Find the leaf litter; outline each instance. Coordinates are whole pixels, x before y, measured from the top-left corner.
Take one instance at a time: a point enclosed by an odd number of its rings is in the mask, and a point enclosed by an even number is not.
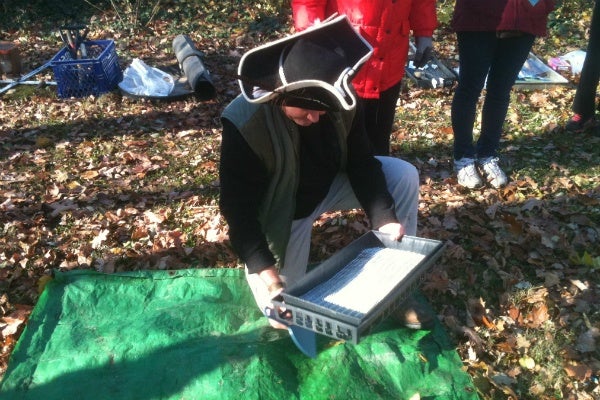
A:
[[[560,88],[513,95],[502,156],[512,181],[505,188],[468,191],[456,186],[451,163],[452,132],[448,120],[452,91],[411,90],[402,94],[392,145],[392,154],[406,159],[418,167],[422,179],[418,235],[446,241],[447,247],[442,259],[426,277],[422,289],[441,321],[453,337],[466,370],[472,375],[483,399],[520,398],[599,398],[600,340],[599,290],[600,246],[600,140],[595,133],[583,134],[581,141],[565,136],[558,124],[568,116],[573,90]],[[230,49],[223,43],[207,52],[206,61],[217,80],[218,99],[203,102],[192,99],[169,103],[135,101],[116,94],[73,100],[60,100],[44,89],[24,99],[8,98],[0,103],[0,287],[1,374],[5,371],[10,353],[53,269],[93,269],[107,273],[129,270],[217,267],[241,267],[229,245],[226,226],[218,211],[219,116],[225,104],[239,92],[228,65],[236,64],[243,51]],[[358,210],[328,213],[315,222],[310,256],[313,263],[325,259],[369,229],[364,213]],[[234,45],[253,47],[257,39],[245,34]],[[527,124],[528,115],[536,114],[536,124]]]

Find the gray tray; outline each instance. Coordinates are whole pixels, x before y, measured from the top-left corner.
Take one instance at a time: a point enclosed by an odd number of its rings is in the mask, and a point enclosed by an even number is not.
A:
[[[375,231],[370,231],[359,238],[311,271],[302,279],[282,293],[283,302],[274,302],[275,306],[284,307],[292,312],[291,324],[330,337],[347,341],[355,344],[381,321],[394,312],[419,284],[424,274],[442,254],[444,245],[441,241],[404,235],[401,241],[392,240],[388,235]],[[411,268],[409,272],[399,282],[394,282],[391,290],[380,295],[381,299],[369,310],[362,312],[319,302],[307,301],[304,297],[312,289],[320,285],[327,287],[330,283],[335,286],[336,281],[364,249],[387,248],[402,250],[424,255],[423,259]],[[398,266],[403,263],[398,259]]]
[[[423,68],[414,68],[411,61],[405,69],[407,77],[415,83],[417,87],[425,89],[435,89],[451,87],[458,81],[458,75],[441,61],[437,57],[432,57]]]

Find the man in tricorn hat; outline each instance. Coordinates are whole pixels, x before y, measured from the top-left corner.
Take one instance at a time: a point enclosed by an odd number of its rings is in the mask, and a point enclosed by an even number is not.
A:
[[[325,211],[364,208],[372,228],[392,235],[399,241],[404,234],[416,235],[419,188],[418,172],[414,166],[398,158],[373,156],[365,128],[362,110],[357,106],[350,80],[371,53],[371,47],[352,27],[346,18],[342,16],[299,33],[251,50],[242,57],[238,70],[241,94],[229,104],[222,114],[223,127],[220,170],[220,209],[229,226],[229,234],[232,246],[246,266],[246,276],[259,308],[268,315],[272,299],[306,274],[313,222]],[[423,320],[414,312],[404,313],[406,325],[419,329]],[[277,328],[286,327],[270,318],[270,324]]]

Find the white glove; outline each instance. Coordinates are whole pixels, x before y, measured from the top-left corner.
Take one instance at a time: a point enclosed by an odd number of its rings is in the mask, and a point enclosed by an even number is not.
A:
[[[433,42],[431,37],[418,36],[415,39],[416,50],[413,61],[415,68],[419,68],[424,66],[433,56]]]

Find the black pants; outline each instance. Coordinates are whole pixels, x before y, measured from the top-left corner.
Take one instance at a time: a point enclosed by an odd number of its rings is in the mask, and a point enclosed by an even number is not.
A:
[[[393,125],[396,110],[396,106],[401,88],[401,81],[392,87],[380,93],[380,99],[361,99],[364,107],[365,121],[366,129],[375,155],[385,156],[389,155],[390,149],[390,137]]]
[[[600,1],[596,1],[593,11],[591,23],[590,34],[585,60],[583,65],[579,83],[576,92],[572,108],[575,113],[580,114],[585,120],[595,114],[596,92],[600,77]]]
[[[500,141],[503,126],[508,110],[511,90],[533,44],[535,37],[529,34],[508,38],[498,38],[495,32],[457,32],[459,60],[459,81],[453,99],[451,109],[451,118],[454,136],[454,159],[469,158],[484,158],[496,156]],[[475,145],[473,134],[478,102],[485,84],[486,89],[483,103],[480,134]]]

